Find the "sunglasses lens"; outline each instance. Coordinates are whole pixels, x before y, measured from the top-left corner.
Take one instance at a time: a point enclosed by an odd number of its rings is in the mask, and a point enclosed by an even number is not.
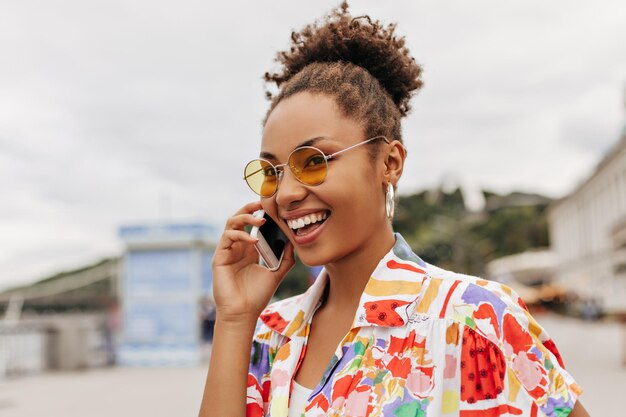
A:
[[[327,172],[327,162],[324,154],[316,148],[308,147],[302,147],[295,150],[291,155],[289,159],[289,167],[294,176],[301,182],[308,185],[316,185],[320,184],[325,180]],[[278,186],[279,176],[276,167],[267,161],[259,159],[251,161],[247,164],[244,170],[244,178],[251,189],[256,193],[262,197],[271,197],[276,191]]]
[[[310,147],[303,147],[294,151],[291,155],[289,161],[289,165],[291,170],[298,179],[303,183],[309,185],[316,185],[320,184],[325,180],[327,171],[327,162],[324,155],[317,149]]]
[[[272,195],[275,193],[278,181],[278,177],[277,172],[274,166],[268,162],[263,160],[253,160],[246,165],[244,172],[244,178],[251,189],[256,193],[263,197],[267,197]]]

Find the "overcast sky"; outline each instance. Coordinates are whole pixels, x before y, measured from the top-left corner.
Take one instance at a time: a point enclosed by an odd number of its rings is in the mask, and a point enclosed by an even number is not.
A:
[[[340,3],[326,0],[310,1],[263,0],[240,2],[133,0],[1,0],[0,5],[0,288],[26,282],[122,252],[117,232],[120,225],[138,222],[203,220],[222,228],[225,218],[255,197],[241,179],[242,166],[259,152],[261,121],[267,108],[261,75],[272,66],[276,51],[287,47],[291,30],[300,28]],[[396,22],[416,60],[424,67],[424,88],[413,100],[413,111],[404,122],[404,138],[410,154],[398,192],[407,194],[439,183],[445,175],[452,175],[494,191],[524,190],[561,198],[591,172],[602,155],[616,142],[625,123],[624,90],[626,83],[626,4],[623,0],[589,1],[393,1],[351,1],[353,15],[368,13],[384,22]]]

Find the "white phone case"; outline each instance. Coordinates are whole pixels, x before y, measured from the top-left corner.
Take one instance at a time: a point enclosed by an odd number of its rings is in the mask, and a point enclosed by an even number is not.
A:
[[[258,241],[255,245],[255,247],[260,256],[260,264],[261,260],[269,270],[274,271],[278,269],[282,260],[284,253],[285,252],[281,253],[280,259],[277,258],[267,242],[265,238],[262,233],[257,226],[254,226],[250,233],[251,236],[258,239]],[[263,217],[265,213],[263,210],[259,210],[259,211],[255,213],[255,217]]]

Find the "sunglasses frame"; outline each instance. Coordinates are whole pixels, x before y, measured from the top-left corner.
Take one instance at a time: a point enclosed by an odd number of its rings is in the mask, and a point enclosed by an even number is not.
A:
[[[278,190],[282,178],[284,174],[285,167],[289,166],[297,181],[305,185],[312,186],[320,185],[325,181],[328,170],[328,161],[338,155],[342,153],[362,145],[378,139],[383,139],[388,144],[391,142],[384,136],[380,135],[368,139],[328,155],[319,149],[313,146],[302,146],[295,149],[290,153],[287,159],[287,163],[283,164],[275,165],[266,159],[258,158],[252,160],[247,163],[244,169],[244,176],[243,178],[246,183],[253,192],[263,198],[268,198],[273,196]],[[308,148],[315,149],[325,158],[325,167],[326,171],[323,180],[315,184],[310,184],[302,181],[294,171],[294,168],[289,163],[292,155],[299,150]],[[260,169],[245,176],[245,169],[254,161],[261,161],[271,165],[277,173],[277,184],[273,193],[269,195],[264,196],[255,191],[247,180],[247,178],[257,173],[263,169]]]

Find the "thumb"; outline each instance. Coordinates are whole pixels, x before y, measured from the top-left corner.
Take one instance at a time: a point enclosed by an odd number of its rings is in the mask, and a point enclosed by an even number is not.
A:
[[[274,271],[276,275],[281,281],[287,273],[292,269],[295,264],[295,256],[293,244],[289,240],[285,246],[283,257],[281,264],[278,270]]]

